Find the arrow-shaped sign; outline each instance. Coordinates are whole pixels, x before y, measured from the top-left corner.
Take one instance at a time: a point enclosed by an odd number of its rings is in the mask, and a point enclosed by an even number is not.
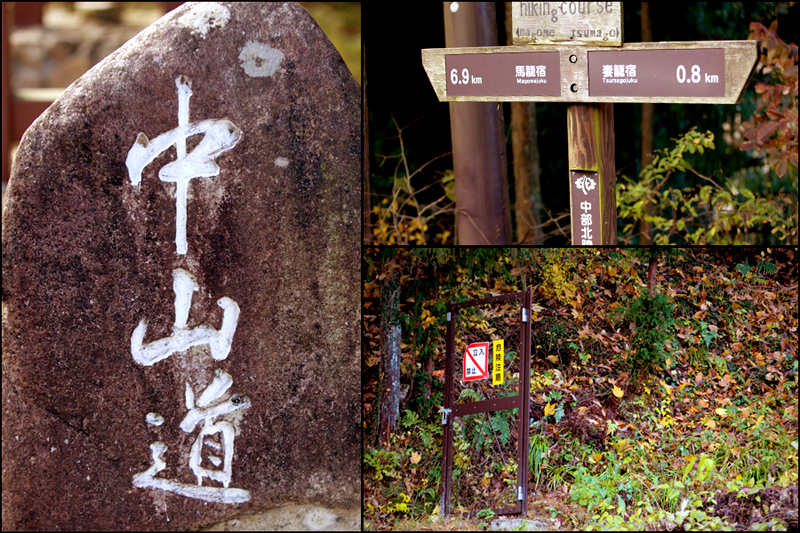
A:
[[[423,65],[440,101],[522,101],[579,102],[635,102],[733,104],[739,102],[758,59],[759,41],[704,41],[688,42],[629,43],[614,48],[565,45],[548,45],[431,49],[422,50]]]

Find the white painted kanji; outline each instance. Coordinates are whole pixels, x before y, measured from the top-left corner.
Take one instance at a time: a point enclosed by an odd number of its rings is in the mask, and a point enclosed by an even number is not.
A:
[[[189,434],[198,432],[188,456],[188,467],[197,479],[196,486],[156,476],[167,467],[162,455],[169,447],[158,439],[150,445],[152,464],[148,469],[133,476],[133,486],[171,492],[187,497],[220,504],[244,503],[250,500],[250,491],[230,487],[234,452],[235,427],[226,416],[252,406],[247,396],[227,394],[233,383],[232,375],[218,368],[213,379],[197,400],[190,384],[186,383],[185,397],[187,413],[180,424],[181,430]],[[144,133],[139,134],[126,159],[131,185],[139,186],[143,169],[172,145],[176,145],[177,159],[159,169],[159,178],[163,181],[176,183],[176,253],[184,256],[188,250],[186,234],[186,208],[188,184],[192,178],[217,176],[221,170],[213,158],[234,147],[242,135],[238,127],[226,118],[189,123],[189,99],[192,94],[189,80],[180,75],[176,80],[179,101],[178,128],[162,134],[150,141]],[[223,313],[219,330],[205,323],[189,329],[188,324],[193,294],[200,289],[195,277],[185,269],[177,268],[172,271],[173,281],[175,319],[171,335],[145,344],[147,320],[143,317],[131,335],[131,354],[135,362],[146,367],[151,367],[177,353],[185,352],[194,346],[208,346],[212,359],[219,361],[226,359],[230,353],[241,309],[232,298],[222,297],[216,301]],[[144,417],[149,428],[161,427],[166,421],[159,413],[150,412]],[[186,154],[186,138],[196,134],[205,135],[191,153]],[[203,486],[204,480],[210,480],[223,486]],[[192,352],[193,357],[204,357]]]
[[[127,155],[126,164],[132,185],[138,186],[141,181],[143,169],[159,155],[172,146],[176,145],[177,159],[161,168],[159,172],[160,181],[176,183],[176,247],[178,255],[185,255],[189,249],[186,234],[186,211],[188,186],[191,179],[201,177],[213,177],[219,175],[221,169],[214,160],[220,154],[233,148],[242,137],[242,132],[234,123],[226,119],[211,119],[189,124],[189,100],[192,94],[190,82],[182,75],[175,80],[179,99],[178,127],[160,135],[151,141],[143,132],[139,133],[136,140]],[[186,154],[186,139],[196,134],[204,134],[203,138],[190,154]]]
[[[175,293],[175,319],[172,335],[146,344],[142,343],[147,329],[147,320],[143,318],[131,336],[131,350],[134,361],[145,366],[151,366],[175,353],[182,352],[194,346],[208,345],[213,359],[220,360],[226,359],[230,351],[240,312],[238,304],[230,298],[224,297],[217,300],[217,305],[223,309],[223,318],[221,327],[217,330],[205,324],[192,328],[186,328],[193,292],[199,288],[192,275],[183,269],[175,269],[173,273],[173,289]]]

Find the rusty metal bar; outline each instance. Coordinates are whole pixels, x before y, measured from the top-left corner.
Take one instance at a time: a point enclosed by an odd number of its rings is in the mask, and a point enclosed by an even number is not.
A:
[[[450,302],[450,305],[455,309],[491,303],[510,300],[522,300],[524,296],[525,292],[518,292],[476,300],[465,302]]]
[[[526,312],[527,320],[521,324],[522,334],[522,343],[523,359],[520,378],[520,406],[519,414],[520,418],[518,448],[520,456],[518,462],[518,479],[519,485],[522,489],[522,498],[520,502],[521,507],[520,511],[524,518],[527,514],[528,468],[529,431],[530,409],[530,402],[531,336],[531,324],[532,290],[529,286],[524,293],[523,308]]]
[[[454,402],[453,395],[455,335],[455,322],[457,311],[452,302],[447,306],[447,332],[446,365],[445,411],[443,415],[444,424],[443,439],[444,443],[442,476],[444,480],[443,495],[441,509],[442,514],[446,516],[450,514],[450,497],[452,489],[453,449],[453,419],[452,412],[448,413],[448,410],[452,411]]]
[[[452,415],[455,417],[461,417],[469,415],[508,409],[518,408],[520,405],[520,395],[479,401],[462,404],[458,404],[453,407]]]

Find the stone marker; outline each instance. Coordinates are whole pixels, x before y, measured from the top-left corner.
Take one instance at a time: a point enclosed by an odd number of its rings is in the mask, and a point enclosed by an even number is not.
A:
[[[360,89],[334,48],[307,12],[296,4],[188,3],[160,19],[75,82],[24,134],[14,165],[3,214],[3,324],[2,525],[4,530],[188,530],[297,504],[308,511],[298,527],[334,529],[343,512],[359,512],[361,488],[359,291],[360,275]]]

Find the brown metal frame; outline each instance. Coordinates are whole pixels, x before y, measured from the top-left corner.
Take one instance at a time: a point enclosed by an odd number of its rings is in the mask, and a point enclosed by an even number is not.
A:
[[[453,453],[453,421],[455,417],[515,408],[519,408],[518,467],[517,504],[513,507],[492,510],[498,515],[518,514],[527,515],[529,419],[531,332],[531,288],[526,291],[466,302],[449,302],[447,308],[447,335],[445,409],[445,419],[443,435],[443,500],[442,513],[449,516],[452,487]],[[462,308],[508,300],[521,300],[520,340],[521,344],[520,371],[520,393],[514,396],[462,404],[454,404],[455,329],[456,312]]]

